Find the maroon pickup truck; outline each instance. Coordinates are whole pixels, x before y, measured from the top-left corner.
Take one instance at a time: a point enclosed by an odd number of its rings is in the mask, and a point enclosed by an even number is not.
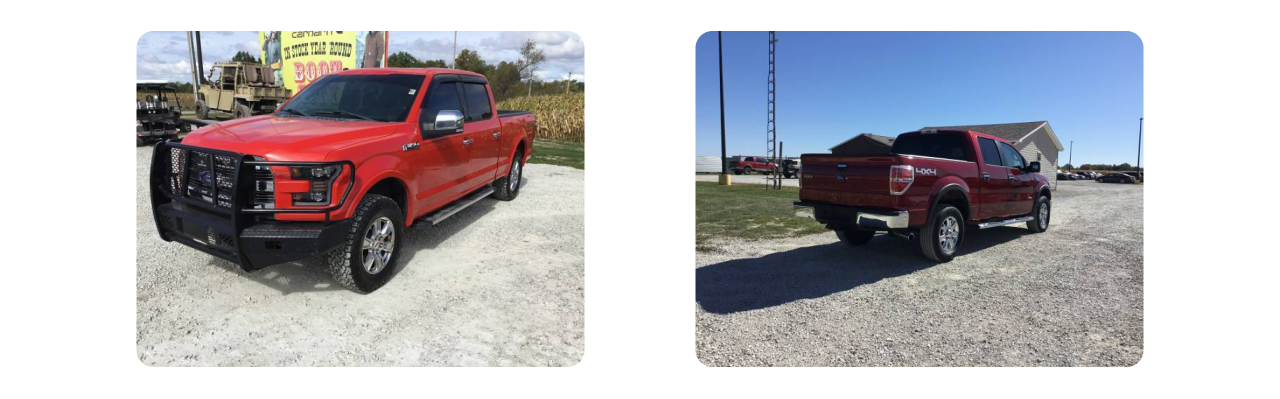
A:
[[[746,156],[729,162],[729,168],[734,174],[739,175],[745,174],[749,175],[754,173],[755,171],[759,171],[767,175],[772,173],[776,168],[776,164],[769,161],[767,157]]]
[[[836,232],[840,240],[851,246],[866,244],[878,231],[886,231],[898,237],[919,241],[923,254],[932,261],[947,262],[953,258],[970,227],[981,229],[1024,222],[1032,232],[1044,232],[1049,226],[1051,197],[1047,179],[1039,174],[1040,162],[1028,162],[1004,139],[974,131],[942,130],[927,130],[904,133],[896,138],[889,155],[867,156],[843,156],[827,154],[802,154],[800,201],[795,203],[796,207],[812,208],[814,218]]]

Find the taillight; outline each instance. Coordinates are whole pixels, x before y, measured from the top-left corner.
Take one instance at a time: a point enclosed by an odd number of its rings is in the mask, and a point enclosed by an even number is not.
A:
[[[890,191],[892,195],[903,195],[914,181],[914,170],[911,166],[905,165],[891,165],[890,170]]]

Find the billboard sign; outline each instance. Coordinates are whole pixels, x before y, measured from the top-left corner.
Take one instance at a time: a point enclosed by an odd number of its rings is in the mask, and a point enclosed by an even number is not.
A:
[[[277,82],[282,82],[285,87],[296,93],[320,77],[327,74],[355,68],[380,68],[386,65],[388,54],[388,31],[259,31],[262,62],[273,70]]]

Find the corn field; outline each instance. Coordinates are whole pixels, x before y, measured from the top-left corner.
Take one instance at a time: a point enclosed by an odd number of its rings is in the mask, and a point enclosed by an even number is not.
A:
[[[178,93],[165,93],[165,97],[172,103],[173,99],[176,97],[181,109],[185,111],[194,111],[195,108],[194,103],[194,94],[189,92],[180,92]],[[138,91],[136,100],[140,101],[144,100],[146,96],[151,95],[152,92],[143,93]]]
[[[540,95],[529,97],[519,97],[504,100],[498,103],[498,109],[530,111],[536,116],[538,128],[537,137],[543,139],[581,143],[585,143],[585,93],[569,93],[568,94]]]

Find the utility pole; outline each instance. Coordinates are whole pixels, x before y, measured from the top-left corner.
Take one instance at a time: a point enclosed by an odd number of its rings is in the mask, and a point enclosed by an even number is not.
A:
[[[1140,117],[1139,141],[1138,144],[1138,159],[1136,167],[1135,165],[1136,171],[1140,171],[1141,159],[1141,154],[1142,146],[1141,148],[1142,137],[1142,133],[1143,117]]]
[[[453,49],[453,58],[450,63],[450,68],[456,68],[457,46],[457,31],[454,32]]]
[[[196,64],[198,68],[200,75],[199,83],[202,83],[204,79],[204,73],[206,73],[203,64],[203,56],[201,42],[201,36],[199,31],[195,31],[194,34],[195,43],[196,59]]]
[[[1073,148],[1074,140],[1070,141],[1069,160],[1069,165],[1076,169],[1080,169],[1073,163]]]
[[[192,30],[187,32],[187,39],[189,50],[189,55],[191,63],[193,98],[193,102],[199,98],[198,92],[200,84],[200,73],[196,64],[195,48]]]
[[[721,164],[722,168],[719,180],[719,185],[731,185],[731,181],[727,169],[727,163],[726,146],[724,96],[723,69],[723,57],[722,32],[718,32],[719,82],[720,112],[720,124]]]

